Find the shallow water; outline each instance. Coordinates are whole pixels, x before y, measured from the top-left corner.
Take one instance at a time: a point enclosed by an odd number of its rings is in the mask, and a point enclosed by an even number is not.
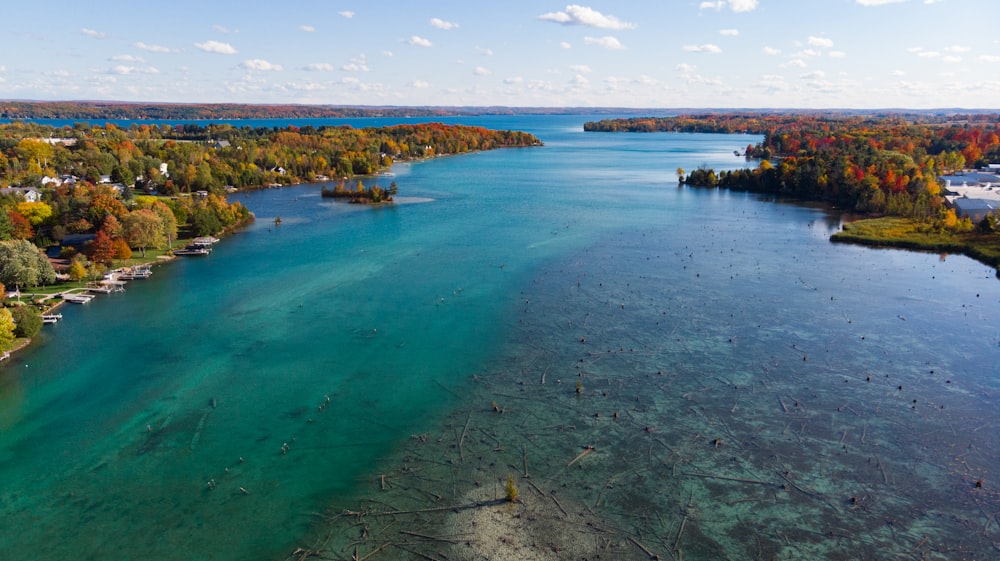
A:
[[[830,244],[841,218],[831,211],[721,192],[677,189],[675,168],[740,166],[732,153],[757,138],[738,135],[584,134],[581,117],[482,117],[472,124],[534,131],[547,146],[443,158],[395,167],[393,177],[409,204],[369,208],[324,201],[315,185],[239,195],[258,216],[258,223],[219,244],[209,257],[178,260],[120,293],[62,311],[66,319],[0,370],[0,551],[30,551],[37,559],[281,559],[300,546],[323,541],[333,557],[351,558],[360,531],[342,518],[327,526],[318,515],[380,500],[379,508],[416,509],[457,504],[470,489],[513,473],[540,490],[554,490],[664,557],[692,559],[880,558],[985,559],[1000,540],[995,474],[998,457],[995,365],[1000,357],[1000,287],[991,270],[968,259]],[[400,527],[417,527],[406,518],[359,541],[363,552]],[[372,559],[406,556],[388,548]],[[588,445],[594,452],[567,466]],[[642,557],[635,547],[616,553]]]

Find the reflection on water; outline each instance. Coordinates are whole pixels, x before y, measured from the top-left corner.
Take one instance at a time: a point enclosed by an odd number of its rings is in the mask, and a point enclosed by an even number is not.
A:
[[[324,203],[309,186],[253,193],[243,198],[260,217],[282,216],[280,227],[265,219],[221,244],[208,259],[177,261],[119,294],[68,310],[42,343],[5,366],[0,379],[0,549],[43,559],[310,558],[314,551],[335,559],[508,558],[707,559],[988,559],[1000,541],[995,363],[1000,359],[1000,290],[991,270],[964,258],[834,245],[827,238],[841,223],[837,213],[734,193],[678,189],[672,174],[695,154],[716,167],[741,163],[730,155],[748,139],[721,135],[588,135],[567,129],[567,118],[532,118],[515,127],[540,134],[547,147],[440,159],[394,169],[401,193],[430,202],[377,209]],[[515,478],[523,502],[503,504],[508,474]]]

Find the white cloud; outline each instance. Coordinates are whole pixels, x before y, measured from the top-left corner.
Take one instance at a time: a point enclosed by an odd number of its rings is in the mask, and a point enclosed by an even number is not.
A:
[[[218,24],[212,25],[212,29],[223,34],[238,33],[238,30],[231,30],[224,26]]]
[[[676,69],[680,72],[685,73],[689,73],[695,71],[697,67],[693,65],[685,63],[681,63],[676,66]]]
[[[350,11],[342,11],[338,12],[338,14],[343,17],[347,19],[350,19],[354,17],[355,13],[356,12]]]
[[[1000,62],[1000,56],[996,55],[988,55],[984,54],[979,56],[979,60],[981,60],[985,62]]]
[[[382,51],[382,55],[388,58],[392,58],[394,56],[393,52],[389,50],[384,50],[386,51]]]
[[[407,42],[412,45],[424,47],[431,47],[433,43],[429,40],[415,35],[410,38]]]
[[[699,5],[699,10],[709,9],[713,9],[718,11],[727,6],[734,12],[739,13],[752,11],[758,7],[758,0],[716,0],[714,1],[702,1]]]
[[[877,6],[894,3],[899,3],[909,1],[907,0],[856,0],[857,3],[863,6],[869,7],[870,6]]]
[[[686,52],[708,53],[717,54],[722,52],[722,49],[716,45],[712,44],[705,44],[701,45],[685,45],[682,49]]]
[[[923,47],[909,47],[911,48],[907,48],[907,52],[916,53],[917,53],[923,50]]]
[[[831,39],[812,36],[810,36],[807,41],[809,45],[822,48],[832,48],[834,43]]]
[[[430,24],[434,27],[444,30],[449,30],[454,29],[459,27],[459,24],[451,22],[446,21],[435,17],[430,20]]]
[[[121,55],[115,55],[109,58],[110,60],[120,62],[132,62],[141,63],[146,62],[141,57],[137,57],[133,55],[123,54]]]
[[[844,58],[846,57],[846,53],[842,51],[830,51],[828,54],[829,57],[834,58]]]
[[[334,70],[333,65],[326,63],[312,63],[314,64],[309,64],[303,67],[303,70],[315,72],[329,72]]]
[[[804,60],[800,59],[793,59],[781,65],[782,68],[804,68],[808,66]]]
[[[571,83],[575,86],[582,87],[587,86],[591,83],[585,76],[577,74],[572,78]]]
[[[83,34],[90,37],[98,39],[103,39],[107,37],[106,33],[87,28],[83,28],[79,31]]]
[[[970,47],[961,45],[954,45],[945,48],[945,52],[956,53],[963,53],[971,51]]]
[[[421,80],[417,80],[411,83],[412,86],[419,89],[425,89],[430,87],[430,84],[426,81]]]
[[[345,71],[352,72],[367,72],[370,70],[367,65],[365,56],[362,55],[361,57],[353,59],[347,64],[346,64],[341,68]]]
[[[758,4],[758,0],[729,0],[729,6],[733,12],[737,12],[738,13],[751,11],[757,8]]]
[[[309,25],[300,25],[298,30],[311,33],[316,31],[316,27]]]
[[[170,53],[175,51],[167,47],[158,45],[150,45],[140,41],[133,44],[135,47],[145,51],[163,53]]]
[[[896,77],[900,77],[905,75],[905,72],[901,70],[897,69],[898,70],[892,70],[891,75]]]
[[[611,36],[606,36],[598,38],[589,36],[584,38],[584,44],[595,44],[606,49],[613,50],[620,50],[625,48],[620,42],[619,40]]]
[[[570,69],[578,73],[591,73],[592,69],[586,65],[570,65]]]
[[[477,47],[474,49],[481,54],[485,56],[492,56],[494,55],[494,51],[492,49]]]
[[[821,70],[817,70],[812,72],[801,75],[800,76],[801,79],[812,80],[821,80],[825,78],[825,73]]]
[[[195,43],[195,47],[206,52],[231,55],[237,53],[237,51],[231,44],[211,40],[201,43]]]
[[[489,69],[481,66],[477,66],[473,71],[474,75],[480,76],[484,76],[491,75],[492,73]]]
[[[722,29],[718,31],[720,32],[719,33],[724,36],[738,36],[740,32],[736,29]]]
[[[563,49],[571,49],[572,47],[570,43],[563,41],[558,45]]]
[[[109,74],[126,75],[137,73],[144,74],[158,74],[159,70],[154,67],[148,67],[142,68],[124,65],[117,65],[109,70]]]
[[[278,71],[282,70],[282,66],[274,64],[262,59],[250,59],[245,61],[240,65],[247,70],[264,71]]]
[[[504,79],[504,83],[509,85],[520,84],[524,82],[524,81],[523,77],[517,76],[516,77],[512,77]]]
[[[635,24],[623,22],[614,16],[603,14],[589,7],[571,4],[562,12],[551,12],[538,16],[538,19],[568,25],[581,25],[605,29],[622,30],[636,28]]]
[[[774,56],[780,54],[782,50],[766,46],[761,50],[765,53],[765,54]]]

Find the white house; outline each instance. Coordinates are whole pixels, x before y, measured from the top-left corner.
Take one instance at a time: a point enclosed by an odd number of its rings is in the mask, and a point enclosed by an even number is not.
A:
[[[15,195],[19,194],[24,198],[25,202],[40,202],[42,198],[42,193],[38,190],[32,187],[9,187],[7,188],[0,189],[0,194],[9,195]]]

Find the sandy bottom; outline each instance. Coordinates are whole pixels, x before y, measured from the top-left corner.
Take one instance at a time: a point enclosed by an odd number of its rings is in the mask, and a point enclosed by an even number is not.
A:
[[[496,492],[490,489],[479,488],[469,493],[466,498],[470,504],[493,503],[484,506],[458,511],[449,515],[448,526],[455,537],[462,536],[466,541],[451,546],[449,559],[467,560],[522,561],[541,561],[571,559],[621,559],[631,555],[635,546],[616,532],[608,528],[594,515],[578,504],[528,485],[517,503],[507,502],[504,498],[494,499]]]

